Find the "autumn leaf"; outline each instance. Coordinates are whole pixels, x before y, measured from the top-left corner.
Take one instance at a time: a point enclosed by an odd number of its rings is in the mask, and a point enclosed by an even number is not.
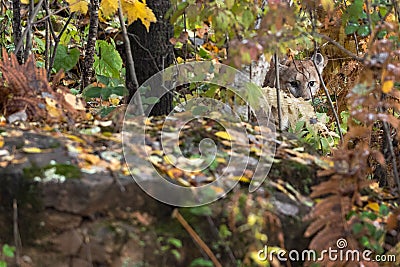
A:
[[[35,147],[25,147],[21,150],[23,150],[23,152],[33,154],[37,153],[41,153],[43,151],[39,148]]]
[[[69,5],[71,13],[72,12],[79,12],[83,14],[86,14],[88,10],[88,2],[84,0],[66,0]]]
[[[394,81],[392,80],[388,80],[384,82],[382,86],[382,92],[385,93],[389,93],[392,89],[394,85]]]
[[[234,139],[225,131],[218,131],[220,132],[216,132],[215,135],[216,136],[226,140],[232,141]]]
[[[100,6],[101,9],[104,16],[109,16],[113,14],[117,11],[118,7],[118,0],[102,0]]]
[[[375,202],[371,202],[367,204],[366,207],[366,208],[370,208],[372,210],[376,212],[379,212],[379,204]]]
[[[46,104],[46,109],[49,115],[54,118],[60,118],[62,113],[62,112],[59,107],[58,103],[54,99],[47,97],[45,98]]]
[[[121,4],[122,5],[123,13],[127,16],[129,25],[138,19],[140,19],[148,31],[149,31],[150,24],[151,22],[155,22],[157,21],[155,16],[153,12],[150,8],[147,7],[146,3],[143,3],[137,0],[123,0]]]
[[[328,12],[332,12],[334,8],[335,3],[334,2],[333,0],[321,0],[321,4],[326,11]]]

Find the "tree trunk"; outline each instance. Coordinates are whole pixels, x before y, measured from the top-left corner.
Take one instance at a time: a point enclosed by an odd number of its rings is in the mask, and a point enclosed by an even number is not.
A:
[[[173,46],[169,41],[172,36],[173,38],[173,27],[165,17],[165,13],[170,9],[170,0],[147,0],[146,2],[149,8],[151,8],[157,19],[157,23],[151,23],[150,28],[148,33],[141,21],[136,21],[129,26],[128,30],[136,73],[139,86],[156,73],[169,66],[173,63]],[[153,116],[168,114],[172,109],[172,93],[168,93],[162,96],[153,94],[152,96],[160,97],[160,101],[153,108],[149,114]],[[127,86],[130,93],[130,100],[137,89],[133,85],[129,72],[127,72]]]
[[[19,42],[22,37],[21,17],[21,4],[20,0],[14,0],[12,1],[13,7],[13,24],[12,22],[13,28],[13,32],[14,44],[16,48]],[[20,49],[17,53],[16,55],[19,63],[22,64],[23,60],[22,49]]]
[[[96,39],[97,41],[98,23],[99,0],[90,0],[89,8],[90,16],[89,32],[88,37],[87,45],[85,51],[85,56],[82,67],[81,90],[88,86],[92,77],[93,69],[94,58]]]

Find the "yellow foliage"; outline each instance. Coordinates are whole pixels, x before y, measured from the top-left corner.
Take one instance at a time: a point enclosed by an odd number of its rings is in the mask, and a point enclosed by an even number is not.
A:
[[[46,109],[49,115],[53,118],[59,118],[62,116],[62,112],[60,108],[59,109],[59,104],[54,99],[47,97],[45,98],[46,104]]]
[[[220,131],[215,133],[216,136],[226,140],[232,141],[234,138],[229,135],[226,131]]]
[[[109,16],[113,14],[117,11],[118,7],[118,0],[102,0],[101,3],[100,7],[103,15],[105,16]]]
[[[22,152],[33,154],[37,153],[41,153],[42,151],[42,149],[35,147],[25,147],[21,149],[24,151]]]
[[[150,8],[148,8],[145,1],[142,2],[138,0],[121,0],[122,9],[124,14],[128,19],[128,24],[130,24],[138,19],[140,19],[148,31],[150,26],[151,22],[157,22],[156,18],[154,14]],[[110,16],[114,14],[118,9],[118,0],[102,0],[100,6],[100,13],[99,20],[104,19],[104,17]],[[69,5],[71,12],[79,12],[83,14],[86,14],[88,10],[88,4],[87,0],[66,0]],[[29,0],[21,0],[27,3],[29,3]]]
[[[389,93],[392,89],[394,85],[394,81],[392,80],[388,80],[384,82],[382,86],[382,92],[385,93]]]
[[[380,208],[379,204],[375,202],[369,202],[366,206],[366,208],[368,208],[376,212],[379,212]]]
[[[83,14],[86,14],[88,10],[88,2],[85,0],[66,0],[69,5],[71,13],[72,12],[79,12]]]
[[[128,24],[130,24],[138,19],[140,19],[148,31],[149,31],[150,24],[151,22],[155,22],[157,21],[155,16],[151,9],[147,7],[147,6],[145,2],[143,3],[137,0],[123,0],[121,4],[122,6],[123,13],[127,16],[128,20]],[[112,0],[108,0],[106,1],[110,1]]]
[[[332,12],[334,10],[335,4],[333,0],[321,0],[321,3],[324,9],[328,12]]]

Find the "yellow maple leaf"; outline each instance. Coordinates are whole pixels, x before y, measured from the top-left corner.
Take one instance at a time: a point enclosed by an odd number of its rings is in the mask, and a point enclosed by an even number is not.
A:
[[[83,14],[86,14],[88,10],[88,2],[85,0],[66,0],[69,5],[71,13],[72,12],[79,12]]]
[[[101,3],[100,7],[103,15],[105,16],[109,16],[113,14],[117,11],[118,7],[118,0],[102,0]]]
[[[147,6],[145,2],[141,2],[138,0],[122,0],[121,4],[122,6],[123,13],[127,16],[128,20],[128,24],[130,24],[138,19],[140,19],[148,31],[150,26],[151,22],[155,22],[157,21],[155,16],[152,10],[148,7]]]

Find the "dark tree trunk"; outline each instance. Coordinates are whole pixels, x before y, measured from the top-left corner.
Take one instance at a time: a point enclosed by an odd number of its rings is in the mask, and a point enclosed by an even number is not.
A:
[[[90,21],[88,37],[87,45],[85,51],[85,55],[82,67],[82,75],[81,82],[82,80],[81,90],[88,86],[92,77],[93,69],[94,58],[95,48],[95,44],[97,39],[98,25],[99,0],[90,0],[89,8],[90,16]]]
[[[165,17],[165,13],[170,9],[170,0],[147,0],[146,2],[148,6],[154,13],[157,19],[157,23],[151,23],[149,33],[141,22],[142,21],[136,21],[129,26],[128,30],[136,73],[139,86],[156,73],[169,66],[173,63],[173,46],[169,41],[172,36],[173,38],[173,27]],[[155,106],[149,114],[155,116],[168,114],[172,109],[172,93],[168,93],[162,96],[158,95],[156,97],[161,97],[159,102]],[[136,88],[132,84],[132,80],[127,71],[127,86],[130,93],[130,100],[136,91]]]
[[[17,46],[20,41],[22,37],[21,17],[21,4],[20,0],[14,0],[12,1],[13,9],[13,24],[12,22],[13,28],[13,30],[14,44],[16,48]],[[18,60],[20,64],[24,62],[23,61],[22,49],[20,49],[17,53],[16,55]]]

